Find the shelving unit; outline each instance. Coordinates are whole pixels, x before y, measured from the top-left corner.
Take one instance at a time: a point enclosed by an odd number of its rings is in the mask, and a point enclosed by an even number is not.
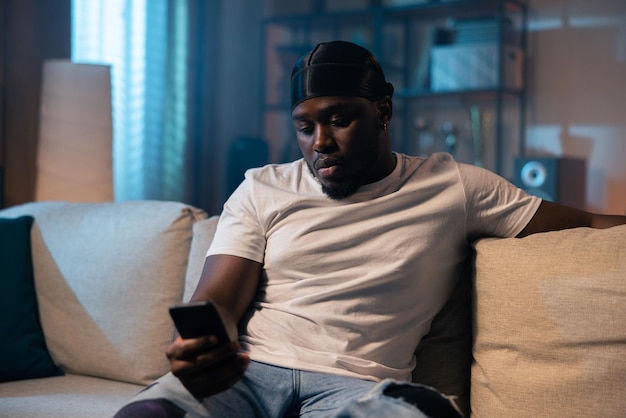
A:
[[[266,46],[264,71],[261,75],[264,88],[262,108],[263,132],[270,145],[270,160],[277,162],[299,158],[290,116],[288,98],[291,67],[298,57],[320,42],[340,39],[355,42],[371,50],[378,58],[389,81],[394,84],[394,116],[389,126],[394,150],[415,155],[427,154],[438,151],[451,151],[457,160],[477,164],[510,177],[514,157],[524,154],[525,111],[527,6],[525,1],[517,0],[373,0],[341,2],[329,0],[309,1],[307,10],[282,14],[274,13],[263,21],[262,36]],[[449,62],[462,62],[456,74],[447,74],[454,67]],[[482,66],[474,69],[477,55]],[[343,3],[350,7],[340,8]]]

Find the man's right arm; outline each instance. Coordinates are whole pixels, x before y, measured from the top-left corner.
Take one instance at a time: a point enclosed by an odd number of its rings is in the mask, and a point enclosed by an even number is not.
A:
[[[233,342],[225,347],[216,348],[213,339],[203,338],[183,340],[179,337],[171,344],[167,351],[172,373],[178,377],[186,388],[197,398],[207,397],[227,389],[239,380],[245,371],[249,362],[249,357],[244,353],[240,353],[237,338],[237,325],[250,307],[259,285],[262,268],[260,263],[244,258],[227,255],[213,255],[207,257],[199,283],[192,297],[191,301],[212,301],[216,306]]]
[[[220,312],[224,311],[231,316],[237,325],[250,306],[256,293],[262,270],[262,264],[245,258],[228,255],[210,255],[206,259],[199,283],[191,299],[193,301],[201,301],[210,300],[217,305]]]

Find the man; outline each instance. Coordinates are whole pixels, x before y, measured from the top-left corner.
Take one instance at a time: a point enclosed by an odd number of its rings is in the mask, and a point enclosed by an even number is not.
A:
[[[213,300],[235,343],[217,348],[214,336],[175,340],[167,351],[172,373],[157,381],[117,415],[121,416],[268,417],[299,416],[324,417],[372,416],[379,417],[448,417],[459,416],[449,399],[431,388],[408,383],[414,363],[413,351],[452,291],[471,241],[484,236],[519,237],[537,232],[580,226],[607,227],[626,222],[626,217],[596,215],[540,201],[486,170],[454,162],[449,154],[436,154],[425,160],[392,152],[387,129],[392,118],[392,85],[387,83],[378,62],[367,50],[345,41],[320,44],[296,63],[291,78],[292,117],[303,159],[288,164],[272,165],[248,171],[245,180],[227,201],[198,286],[192,300]]]

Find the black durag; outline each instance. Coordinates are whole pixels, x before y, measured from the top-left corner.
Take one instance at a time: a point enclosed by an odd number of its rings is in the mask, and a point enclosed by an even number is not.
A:
[[[297,61],[292,71],[291,80],[291,109],[295,108],[299,103],[311,98],[323,96],[351,96],[362,97],[372,101],[377,101],[393,94],[393,85],[387,82],[381,67],[374,55],[364,48],[352,43],[343,41],[335,41],[326,43],[321,43]]]

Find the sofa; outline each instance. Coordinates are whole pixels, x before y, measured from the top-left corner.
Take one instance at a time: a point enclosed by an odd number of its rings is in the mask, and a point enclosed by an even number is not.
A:
[[[169,371],[164,351],[175,333],[166,308],[189,299],[197,282],[218,218],[179,202],[137,201],[110,203],[35,202],[0,210],[0,302],[2,342],[0,366],[0,418],[35,417],[110,417],[148,382]],[[484,239],[472,244],[472,254],[451,298],[435,320],[430,331],[416,352],[417,366],[412,379],[456,396],[458,405],[469,417],[501,417],[622,416],[626,406],[623,385],[626,369],[626,225],[601,231],[584,228],[533,235],[522,239]]]

